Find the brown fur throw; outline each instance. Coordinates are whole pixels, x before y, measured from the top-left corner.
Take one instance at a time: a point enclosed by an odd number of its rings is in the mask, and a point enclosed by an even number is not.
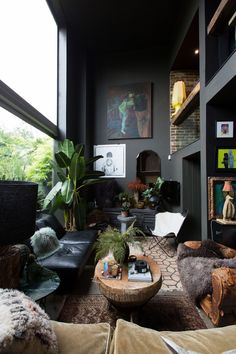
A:
[[[198,249],[191,249],[183,244],[179,244],[177,252],[177,264],[181,280],[183,287],[187,292],[189,296],[192,301],[199,305],[200,300],[208,294],[212,294],[212,270],[221,267],[225,267],[236,268],[236,259],[221,259],[220,254],[217,249],[218,245],[213,245],[213,241],[209,242],[203,242],[202,246]],[[214,250],[211,250],[211,246],[212,246]],[[215,254],[215,257],[212,255]]]

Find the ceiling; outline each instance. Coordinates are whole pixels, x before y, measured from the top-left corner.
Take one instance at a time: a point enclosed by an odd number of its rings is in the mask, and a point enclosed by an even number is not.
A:
[[[183,18],[185,8],[190,0],[147,0],[146,1],[133,0],[55,0],[53,2],[59,3],[65,18],[68,26],[78,38],[78,42],[84,44],[89,50],[132,50],[149,48],[164,44],[171,44],[175,37]]]

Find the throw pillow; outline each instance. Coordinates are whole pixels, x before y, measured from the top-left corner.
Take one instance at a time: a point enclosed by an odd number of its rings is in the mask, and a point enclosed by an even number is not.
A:
[[[39,260],[42,259],[46,258],[52,255],[59,250],[62,246],[60,244],[55,232],[52,228],[48,227],[43,227],[34,233],[34,234],[31,238],[31,244],[33,248],[33,250],[35,254]]]
[[[4,289],[0,289],[0,353],[9,354],[16,353],[33,354],[57,354],[58,352],[57,340],[48,316],[40,307],[28,297],[19,291],[18,290]]]

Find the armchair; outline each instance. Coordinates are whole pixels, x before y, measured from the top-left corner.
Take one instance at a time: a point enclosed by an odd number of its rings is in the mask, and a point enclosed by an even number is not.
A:
[[[218,326],[222,326],[235,323],[236,319],[236,250],[232,249],[228,247],[209,240],[207,241],[189,241],[179,245],[177,253],[177,262],[181,280],[184,287],[192,299],[206,314],[211,320],[214,325]],[[189,274],[192,279],[189,282]],[[183,269],[188,266],[188,270]],[[198,290],[198,294],[193,293]],[[201,265],[203,272],[201,274]]]

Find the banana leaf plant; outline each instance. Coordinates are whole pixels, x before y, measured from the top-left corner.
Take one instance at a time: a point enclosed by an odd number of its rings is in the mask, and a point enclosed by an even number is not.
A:
[[[84,156],[84,146],[81,144],[74,146],[73,142],[67,139],[63,140],[65,141],[59,143],[59,151],[55,155],[55,161],[51,161],[51,164],[55,171],[59,179],[59,180],[46,197],[44,201],[43,208],[46,209],[51,206],[50,211],[52,212],[60,208],[64,210],[65,229],[68,231],[74,231],[83,229],[85,225],[86,215],[86,201],[82,195],[84,190],[89,186],[93,184],[104,182],[104,180],[99,177],[104,176],[104,173],[100,171],[93,171],[90,167],[95,161],[103,157],[102,155],[97,156],[87,159]]]

